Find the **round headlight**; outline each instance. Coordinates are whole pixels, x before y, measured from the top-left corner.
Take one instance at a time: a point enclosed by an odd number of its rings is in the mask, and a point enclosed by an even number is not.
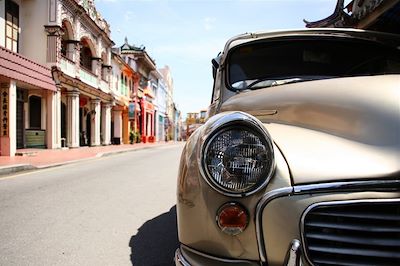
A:
[[[226,193],[239,195],[248,194],[256,191],[264,186],[267,182],[273,167],[273,151],[270,139],[265,132],[248,125],[237,124],[222,128],[209,138],[204,150],[203,164],[205,172],[212,184],[216,186],[217,190],[221,190]]]

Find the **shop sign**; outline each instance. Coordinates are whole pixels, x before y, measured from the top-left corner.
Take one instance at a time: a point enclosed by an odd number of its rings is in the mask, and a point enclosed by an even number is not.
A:
[[[9,97],[9,93],[7,88],[3,88],[2,90],[1,88],[1,117],[1,136],[6,137],[9,135],[9,101],[8,103]]]
[[[132,120],[135,118],[135,103],[131,102],[130,104],[129,102],[129,119]]]

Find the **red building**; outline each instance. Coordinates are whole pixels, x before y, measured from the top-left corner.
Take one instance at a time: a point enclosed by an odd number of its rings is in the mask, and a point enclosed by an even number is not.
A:
[[[155,109],[153,101],[154,97],[153,85],[157,82],[157,69],[154,60],[149,56],[145,50],[145,47],[138,47],[128,44],[127,38],[120,49],[120,55],[129,66],[138,74],[133,85],[134,90],[131,105],[131,117],[133,128],[131,129],[139,135],[142,142],[154,142],[155,138],[155,121],[154,117]],[[134,115],[132,115],[132,111],[134,111]]]

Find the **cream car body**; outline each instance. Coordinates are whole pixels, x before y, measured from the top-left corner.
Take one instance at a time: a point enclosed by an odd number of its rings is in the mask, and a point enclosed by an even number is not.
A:
[[[211,118],[189,138],[182,154],[177,189],[177,215],[180,246],[174,259],[177,265],[371,265],[400,264],[400,115],[400,37],[356,30],[307,30],[272,32],[240,35],[228,41],[224,50],[214,62],[214,80],[213,97],[209,112]],[[247,53],[252,44],[266,45],[276,42],[301,42],[305,40],[315,42],[319,40],[365,43],[374,43],[392,48],[391,68],[378,73],[352,74],[308,79],[301,82],[276,82],[253,90],[239,84],[236,88],[231,87],[237,80],[230,75],[236,51]],[[271,163],[263,173],[261,180],[250,189],[239,192],[230,190],[225,183],[220,185],[213,171],[219,167],[209,166],[213,161],[206,158],[218,135],[237,126],[239,130],[251,129],[265,147]],[[231,234],[224,232],[219,224],[220,210],[227,204],[236,204],[244,209],[248,218],[247,225],[242,232]],[[306,58],[314,48],[303,45],[303,61],[315,61],[322,64],[326,60],[323,53]],[[220,164],[228,161],[223,171],[229,172],[229,158],[222,152]],[[256,163],[244,153],[239,156],[243,165],[250,161]],[[373,67],[378,61],[359,67]]]

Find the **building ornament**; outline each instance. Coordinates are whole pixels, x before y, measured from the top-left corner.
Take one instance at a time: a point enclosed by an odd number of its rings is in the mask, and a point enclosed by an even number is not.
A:
[[[96,9],[94,2],[94,0],[79,0],[78,4],[83,7],[86,12],[89,16],[96,24],[97,26],[109,35],[110,33],[110,27],[108,23],[106,21],[100,14]]]
[[[61,22],[65,20],[66,20],[70,23],[72,27],[74,32],[76,32],[75,22],[74,20],[74,16],[70,9],[63,5],[63,8],[61,8]]]
[[[383,3],[383,0],[354,0],[352,7],[352,16],[358,20],[362,19],[372,12]]]
[[[49,36],[61,36],[63,33],[63,31],[61,27],[57,25],[46,25],[44,26],[46,31],[48,35]]]
[[[62,20],[67,19],[71,22],[77,26],[77,21],[78,19],[82,27],[86,27],[86,35],[93,35],[92,39],[96,40],[95,36],[102,36],[101,39],[108,45],[112,46],[114,44],[110,38],[110,27],[108,23],[102,17],[96,9],[93,0],[62,0],[61,16]],[[85,34],[77,34],[75,35],[80,36]],[[76,31],[76,27],[73,27],[75,31]]]

